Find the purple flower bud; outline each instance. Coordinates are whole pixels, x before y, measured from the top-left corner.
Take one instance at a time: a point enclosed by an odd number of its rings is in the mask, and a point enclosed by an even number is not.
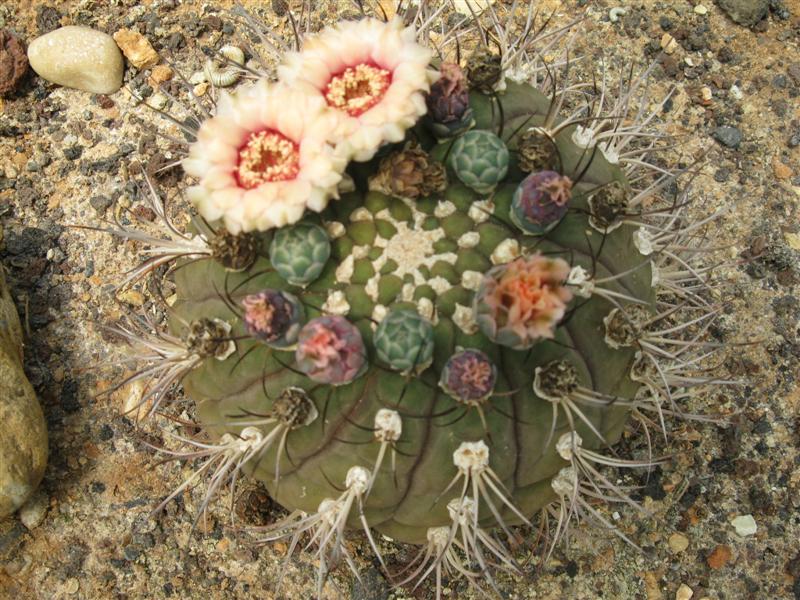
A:
[[[532,173],[521,182],[513,196],[510,216],[515,225],[525,232],[536,235],[542,235],[553,229],[566,214],[571,197],[572,183],[569,177],[563,176],[553,171],[543,171],[536,173]]]
[[[482,402],[493,393],[497,378],[497,370],[486,354],[479,350],[473,349],[465,349],[453,355],[447,362],[442,372],[440,380],[440,387],[449,395],[460,402],[468,404],[477,404]]]

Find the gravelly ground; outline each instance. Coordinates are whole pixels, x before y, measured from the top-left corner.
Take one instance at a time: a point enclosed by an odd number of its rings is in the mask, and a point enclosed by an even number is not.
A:
[[[648,480],[641,496],[654,518],[644,519],[624,509],[620,521],[645,550],[640,553],[594,530],[577,536],[572,547],[544,565],[531,564],[523,581],[500,581],[507,598],[675,598],[682,583],[694,592],[693,598],[800,598],[800,395],[796,382],[800,352],[798,251],[800,247],[800,71],[800,2],[774,2],[771,16],[751,30],[732,23],[710,0],[703,0],[706,16],[693,9],[698,2],[639,0],[614,24],[607,19],[614,2],[543,2],[563,22],[590,8],[575,50],[592,55],[602,49],[617,66],[653,56],[666,30],[678,40],[678,47],[654,73],[657,92],[677,87],[667,118],[681,138],[681,156],[696,158],[707,149],[696,190],[703,210],[728,209],[710,235],[732,264],[719,271],[724,290],[723,316],[715,334],[722,342],[761,341],[730,351],[725,367],[750,384],[697,400],[697,406],[739,411],[732,427],[678,425],[664,451],[677,453],[675,462]],[[122,205],[148,216],[127,174],[169,157],[169,143],[143,133],[141,121],[151,117],[123,91],[106,98],[51,86],[31,75],[14,97],[0,103],[0,252],[29,332],[27,343],[28,373],[42,400],[51,432],[51,460],[42,489],[50,504],[44,522],[30,532],[15,518],[0,523],[0,598],[271,598],[285,548],[253,549],[244,537],[223,527],[224,512],[216,513],[199,535],[189,536],[191,514],[177,505],[155,520],[148,517],[151,507],[181,481],[178,467],[156,467],[143,441],[156,438],[119,414],[123,397],[96,398],[116,372],[96,367],[115,353],[98,326],[120,313],[108,289],[135,260],[135,252],[108,237],[70,228],[75,224],[98,226]],[[234,39],[218,10],[229,3],[104,1],[19,3],[0,1],[0,25],[28,40],[61,24],[84,24],[110,32],[127,25],[138,28],[160,49],[172,48],[187,74],[201,66],[200,47],[220,45]],[[325,591],[330,597],[373,598],[431,597],[430,589],[393,593],[370,562],[366,547],[355,545],[365,571],[363,586],[337,575]],[[236,504],[245,524],[269,519],[275,510],[261,489],[251,485]],[[292,561],[281,596],[309,595],[314,583],[310,558]],[[727,148],[711,138],[718,126],[738,127],[744,138],[739,148]],[[738,538],[729,520],[751,513],[759,526],[755,537]],[[332,21],[344,11],[316,1],[315,19]],[[126,81],[141,92],[148,77],[128,67]],[[263,15],[284,32],[288,23],[264,3]],[[450,581],[449,598],[471,598],[462,582]],[[668,539],[677,531],[689,541],[686,549],[676,553]],[[388,558],[399,565],[409,552],[386,545]],[[123,300],[137,305],[142,300],[133,293]]]

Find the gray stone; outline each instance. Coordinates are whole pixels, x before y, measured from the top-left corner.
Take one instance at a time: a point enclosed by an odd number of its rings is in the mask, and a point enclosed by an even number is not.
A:
[[[7,288],[3,270],[0,265],[0,519],[10,515],[25,503],[40,483],[45,471],[48,448],[46,427],[42,411],[34,392],[23,371],[22,362],[22,330],[16,310]]]
[[[727,147],[737,149],[743,140],[743,136],[741,132],[738,128],[730,126],[720,126],[715,129],[713,136],[719,143]]]
[[[101,195],[90,198],[89,202],[92,207],[96,212],[97,214],[102,216],[106,211],[113,203],[112,199],[106,196]]]
[[[30,43],[28,50],[28,59],[31,66],[37,74],[48,81],[64,86],[100,94],[110,94],[121,88],[124,65],[123,57],[112,37],[102,32],[81,26],[65,26],[37,38]]]
[[[718,4],[721,9],[728,14],[733,21],[741,25],[748,27],[752,27],[767,16],[769,8],[769,0],[718,0]]]

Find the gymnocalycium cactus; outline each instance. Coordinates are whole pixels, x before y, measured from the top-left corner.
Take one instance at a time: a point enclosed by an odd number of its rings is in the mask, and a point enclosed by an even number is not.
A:
[[[187,192],[201,216],[185,234],[169,222],[156,190],[150,186],[155,211],[170,229],[163,240],[126,228],[113,233],[151,245],[151,258],[124,281],[131,284],[163,264],[174,264],[175,296],[167,330],[143,327],[149,365],[131,378],[147,381],[143,401],[162,406],[173,383],[181,382],[208,441],[185,440],[185,458],[206,457],[212,479],[197,516],[241,471],[261,481],[290,515],[253,533],[261,540],[308,537],[319,561],[318,595],[330,569],[343,559],[356,570],[343,539],[351,529],[362,530],[389,576],[400,586],[435,576],[437,598],[443,573],[495,587],[491,569],[518,570],[514,557],[496,530],[514,539],[513,525],[531,525],[537,514],[552,516],[551,550],[573,518],[584,517],[615,529],[587,497],[631,500],[601,469],[650,467],[660,460],[627,460],[608,454],[631,419],[646,426],[683,413],[676,399],[715,381],[700,364],[716,348],[701,339],[715,313],[705,295],[709,271],[691,242],[698,226],[684,215],[689,191],[668,202],[661,194],[679,176],[647,161],[658,145],[643,79],[626,80],[611,102],[612,85],[580,96],[542,64],[533,27],[512,40],[496,19],[487,21],[510,54],[472,54],[468,78],[454,61],[437,62],[425,45],[434,8],[421,1],[414,27],[367,17],[307,35],[298,51],[281,57],[277,84],[265,78],[220,96],[214,115],[201,121],[182,166],[195,180]],[[372,532],[422,547],[414,562],[399,573],[386,566]],[[607,113],[596,114],[594,97],[604,96]],[[585,103],[585,110],[563,109],[565,101]],[[132,341],[140,334],[130,326],[119,331]]]

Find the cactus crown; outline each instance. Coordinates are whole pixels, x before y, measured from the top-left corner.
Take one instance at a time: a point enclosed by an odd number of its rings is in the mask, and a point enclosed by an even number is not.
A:
[[[608,113],[633,124],[618,128],[588,105],[589,118],[561,115],[564,91],[554,79],[518,75],[539,63],[518,50],[510,56],[478,50],[467,61],[466,74],[452,61],[433,71],[424,42],[428,31],[367,19],[326,29],[303,49],[284,58],[278,85],[262,82],[223,98],[214,117],[203,121],[184,167],[198,179],[188,195],[206,221],[185,235],[169,224],[155,188],[150,188],[155,210],[175,234],[162,240],[124,229],[113,233],[151,244],[158,264],[178,261],[169,330],[150,343],[149,367],[134,377],[148,381],[145,399],[160,403],[172,383],[180,380],[211,443],[190,442],[189,456],[221,457],[204,505],[242,470],[264,483],[278,502],[292,511],[285,519],[256,531],[262,541],[309,536],[319,559],[318,594],[329,570],[342,555],[355,568],[343,540],[346,530],[361,529],[384,567],[371,530],[423,547],[416,566],[393,579],[403,585],[436,574],[438,596],[442,572],[458,572],[475,586],[494,585],[492,565],[515,572],[519,566],[493,529],[531,523],[538,512],[558,515],[550,552],[572,517],[584,517],[614,529],[584,497],[601,495],[633,503],[625,492],[591,466],[646,467],[660,462],[603,458],[630,420],[682,413],[670,392],[673,385],[702,388],[714,379],[693,373],[712,347],[701,340],[711,314],[701,253],[686,243],[695,226],[684,219],[681,202],[660,202],[659,191],[677,176],[649,164],[652,117],[639,78],[627,82]],[[275,107],[287,93],[307,110],[300,128],[288,103],[284,118],[265,111],[255,125],[248,108],[255,98]],[[327,72],[320,62],[339,47],[353,60]],[[155,263],[147,262],[125,282],[144,276]],[[532,49],[538,39],[527,35],[516,42]],[[387,43],[397,54],[385,57],[379,46]]]

